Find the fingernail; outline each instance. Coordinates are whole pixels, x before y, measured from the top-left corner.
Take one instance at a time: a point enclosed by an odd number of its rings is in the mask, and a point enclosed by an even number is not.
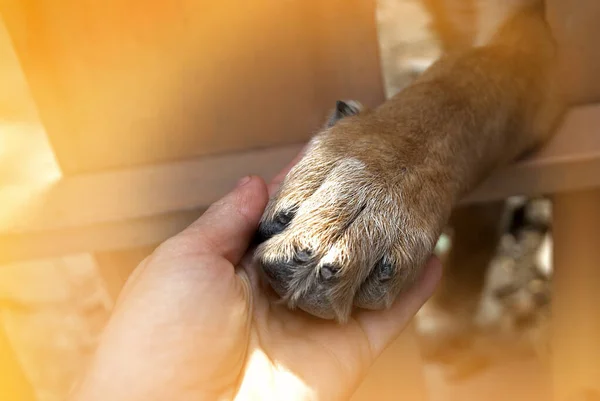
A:
[[[252,177],[250,176],[246,176],[242,178],[238,181],[236,187],[241,187],[245,185],[251,181]]]

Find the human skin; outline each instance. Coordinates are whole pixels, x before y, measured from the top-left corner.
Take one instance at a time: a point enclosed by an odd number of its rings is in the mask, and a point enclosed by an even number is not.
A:
[[[249,246],[269,197],[286,173],[285,169],[268,187],[261,178],[250,176],[243,179],[233,191],[215,203],[195,222],[179,234],[167,240],[137,267],[122,292],[103,334],[97,351],[70,398],[75,401],[112,400],[116,401],[191,400],[340,400],[349,398],[377,357],[400,333],[423,304],[432,294],[441,274],[439,261],[432,257],[414,286],[398,298],[391,308],[383,311],[357,311],[346,324],[322,320],[300,311],[292,311],[280,303],[268,285],[264,284],[253,263]]]

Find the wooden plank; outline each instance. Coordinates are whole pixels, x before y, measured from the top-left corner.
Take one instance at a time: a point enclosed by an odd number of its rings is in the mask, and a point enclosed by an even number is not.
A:
[[[61,168],[66,175],[78,173],[180,160],[187,158],[295,143],[306,139],[323,122],[328,111],[339,97],[356,98],[369,105],[376,105],[384,99],[383,84],[379,63],[374,0],[290,0],[221,1],[166,0],[149,3],[138,0],[28,0],[2,0],[0,7]]]
[[[500,199],[515,195],[542,195],[576,190],[600,186],[600,104],[591,104],[571,109],[552,139],[539,150],[526,158],[496,172],[483,182],[480,186],[464,199],[465,203]]]
[[[285,147],[205,158],[177,163],[102,173],[74,176],[47,182],[46,186],[37,182],[32,186],[0,188],[0,203],[4,206],[0,211],[0,264],[16,260],[41,258],[79,252],[120,250],[159,243],[183,229],[203,212],[204,208],[231,189],[239,178],[248,174],[255,174],[270,179],[301,150],[302,144]]]
[[[35,231],[5,234],[0,235],[0,266],[19,261],[50,258],[71,254],[105,251],[125,250],[159,243],[181,231],[202,214],[202,210],[152,216],[142,219],[122,220],[109,223],[84,226],[74,226],[57,230]]]
[[[157,243],[180,230],[200,215],[201,210],[230,190],[239,178],[250,173],[270,179],[297,154],[303,144],[198,159],[183,162],[67,177],[51,185],[41,193],[16,197],[30,202],[13,203],[13,208],[5,208],[0,219],[0,263],[26,258],[52,256],[70,252],[123,249]],[[499,171],[466,198],[464,203],[499,199],[514,195],[535,195],[564,192],[600,186],[600,104],[573,109],[555,136],[543,149],[526,159]],[[9,205],[11,200],[4,197],[0,188],[0,204]],[[22,193],[32,192],[31,188],[21,188]]]
[[[102,224],[118,221],[139,219],[183,211],[202,209],[230,190],[241,176],[253,174],[269,178],[282,168],[300,151],[302,144],[291,146],[239,153],[166,164],[66,177],[51,184],[42,191],[38,187],[29,190],[37,192],[29,203],[16,205],[14,210],[1,212],[4,217],[1,223],[4,232],[26,232],[35,227],[34,231],[58,230],[72,227]],[[8,199],[3,205],[10,204]]]

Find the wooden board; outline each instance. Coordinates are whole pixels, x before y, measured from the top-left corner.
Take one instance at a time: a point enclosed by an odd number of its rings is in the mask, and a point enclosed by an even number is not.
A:
[[[496,172],[467,197],[463,202],[483,201],[500,199],[513,195],[539,195],[570,191],[600,186],[600,104],[591,104],[572,109],[567,116],[551,140],[535,153],[524,159]]]
[[[337,98],[354,98],[370,105],[378,104],[384,97],[378,51],[374,0],[267,0],[237,1],[166,0],[149,2],[137,0],[28,0],[2,0],[0,9],[24,70],[59,163],[66,175],[116,168],[294,143],[306,139],[320,126]]]
[[[73,252],[108,251],[156,244],[178,232],[200,215],[203,209],[229,191],[240,177],[253,173],[269,180],[294,157],[301,148],[302,144],[209,157],[174,163],[68,177],[44,186],[0,189],[0,204],[13,206],[2,208],[0,215],[0,263],[23,259],[48,257]],[[600,104],[573,109],[553,139],[542,149],[530,157],[497,172],[466,198],[464,202],[489,201],[515,195],[538,195],[600,187]]]
[[[290,146],[190,160],[181,162],[100,173],[84,174],[36,184],[29,186],[0,188],[0,228],[0,264],[12,260],[57,256],[71,252],[110,251],[155,244],[180,231],[200,215],[204,208],[232,188],[239,178],[248,174],[255,174],[270,179],[297,154],[302,145]]]

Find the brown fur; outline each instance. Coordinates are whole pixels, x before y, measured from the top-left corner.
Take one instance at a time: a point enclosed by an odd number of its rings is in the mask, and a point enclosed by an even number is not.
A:
[[[388,307],[402,290],[409,286],[432,251],[457,202],[494,169],[513,160],[547,138],[562,113],[563,107],[553,75],[555,47],[539,6],[536,2],[510,15],[486,46],[455,52],[443,57],[406,89],[377,108],[358,112],[356,107],[343,105],[329,126],[313,138],[300,162],[292,169],[267,207],[259,230],[265,240],[259,247],[256,254],[271,285],[291,307],[298,307],[320,317],[347,321],[354,306],[372,309]]]

